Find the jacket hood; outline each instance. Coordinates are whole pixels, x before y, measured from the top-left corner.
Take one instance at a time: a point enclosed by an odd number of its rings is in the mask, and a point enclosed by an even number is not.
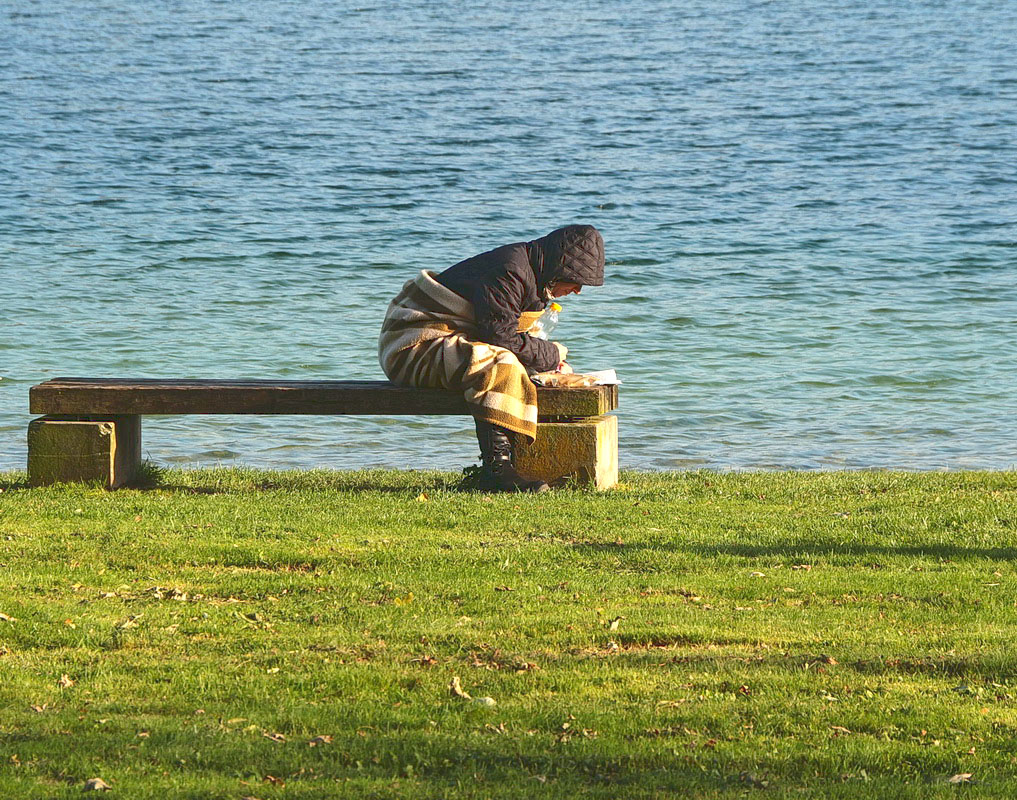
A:
[[[545,236],[527,243],[530,259],[537,281],[538,291],[542,293],[553,281],[565,281],[587,286],[599,286],[603,284],[605,260],[603,238],[594,226],[577,224],[560,228]]]

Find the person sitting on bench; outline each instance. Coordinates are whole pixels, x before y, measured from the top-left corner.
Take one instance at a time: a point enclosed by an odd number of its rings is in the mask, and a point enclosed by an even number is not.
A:
[[[590,225],[569,225],[532,241],[505,245],[464,260],[440,273],[424,270],[407,282],[388,307],[379,340],[379,360],[387,378],[397,385],[462,391],[474,417],[483,465],[480,484],[483,490],[543,492],[549,488],[545,482],[526,480],[515,471],[513,434],[535,440],[537,425],[537,394],[529,375],[556,370],[570,372],[565,345],[531,336],[527,331],[551,299],[580,292],[582,286],[601,286],[604,279],[604,243],[601,234]]]

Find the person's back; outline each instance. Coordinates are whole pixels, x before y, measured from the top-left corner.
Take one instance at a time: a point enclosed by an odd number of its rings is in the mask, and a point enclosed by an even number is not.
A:
[[[546,302],[539,296],[536,276],[530,262],[530,250],[527,243],[517,243],[500,247],[461,261],[436,276],[437,281],[469,301],[473,307],[480,340],[510,350],[530,372],[552,371],[564,358],[553,343],[527,336],[518,330],[519,318],[522,313],[542,310]]]

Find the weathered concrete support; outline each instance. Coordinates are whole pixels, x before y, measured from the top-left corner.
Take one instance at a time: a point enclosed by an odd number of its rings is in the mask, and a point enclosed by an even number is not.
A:
[[[553,485],[563,483],[570,479],[603,490],[615,487],[618,481],[618,437],[617,416],[606,415],[578,419],[565,422],[538,422],[536,440],[533,444],[519,443],[516,454],[516,467],[521,474],[531,479],[541,479]]]
[[[40,486],[61,482],[98,481],[108,488],[115,488],[135,479],[141,460],[141,418],[137,415],[82,417],[45,416],[32,421],[28,430],[28,463],[29,485]]]

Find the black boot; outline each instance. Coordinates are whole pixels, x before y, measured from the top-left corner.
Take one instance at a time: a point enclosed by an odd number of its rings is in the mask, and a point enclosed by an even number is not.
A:
[[[516,491],[538,493],[548,491],[550,487],[546,482],[539,480],[529,480],[519,475],[514,466],[514,450],[510,431],[482,420],[475,418],[477,435],[481,450],[483,468],[480,480],[481,491],[504,492]]]

